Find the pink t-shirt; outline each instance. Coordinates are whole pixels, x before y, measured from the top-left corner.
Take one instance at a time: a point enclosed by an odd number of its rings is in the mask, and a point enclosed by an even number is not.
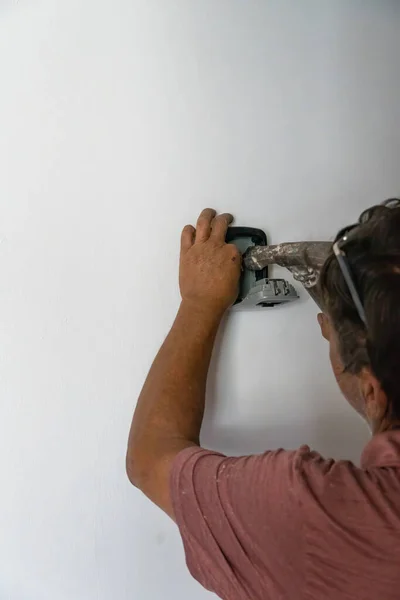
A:
[[[364,448],[360,469],[346,461],[326,460],[305,446],[295,451],[272,451],[259,455],[231,458],[199,448],[186,448],[175,458],[171,478],[171,492],[176,519],[183,541],[189,570],[202,585],[226,600],[396,600],[400,599],[400,430],[376,435]]]

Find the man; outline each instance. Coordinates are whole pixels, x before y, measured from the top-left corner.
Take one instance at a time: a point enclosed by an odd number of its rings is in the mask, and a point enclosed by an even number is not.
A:
[[[234,246],[225,243],[225,234],[233,217],[207,209],[202,212],[195,227],[185,226],[181,239],[180,284],[182,300],[176,319],[152,366],[140,396],[131,427],[127,457],[127,471],[131,482],[176,521],[183,540],[188,566],[193,576],[205,587],[226,600],[308,599],[329,600],[355,599],[372,600],[400,599],[400,383],[397,376],[400,366],[400,208],[397,200],[364,212],[359,224],[341,232],[321,274],[320,290],[325,312],[318,317],[323,334],[329,342],[332,366],[342,393],[371,426],[372,438],[363,451],[360,469],[350,462],[326,460],[305,446],[295,451],[270,451],[260,455],[232,458],[199,447],[199,437],[203,414],[207,373],[213,344],[222,316],[236,298],[242,257]]]

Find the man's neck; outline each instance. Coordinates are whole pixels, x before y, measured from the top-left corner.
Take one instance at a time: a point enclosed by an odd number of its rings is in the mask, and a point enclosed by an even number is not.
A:
[[[395,420],[387,418],[382,419],[384,420],[378,422],[374,422],[370,424],[372,435],[376,435],[379,433],[400,429],[400,420]]]

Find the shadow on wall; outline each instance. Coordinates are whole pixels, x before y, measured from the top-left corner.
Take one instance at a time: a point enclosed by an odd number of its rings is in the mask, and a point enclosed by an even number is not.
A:
[[[268,411],[257,413],[258,423],[251,414],[251,407],[265,405],[265,390],[253,392],[249,406],[249,414],[245,415],[240,425],[231,422],[228,427],[218,421],[218,381],[221,375],[220,368],[222,356],[221,348],[229,326],[227,320],[222,323],[216,342],[207,386],[207,407],[202,430],[201,442],[203,446],[231,455],[243,455],[263,452],[267,450],[279,448],[294,449],[302,445],[307,445],[327,458],[333,458],[337,460],[350,460],[359,465],[362,449],[371,437],[366,423],[355,413],[341,396],[335,383],[326,381],[323,373],[316,374],[310,363],[309,375],[310,381],[308,398],[312,406],[316,407],[314,413],[307,412],[303,415],[300,409],[294,414],[289,412],[280,416],[271,413],[272,426],[268,416]],[[276,405],[276,398],[271,398],[271,405]],[[287,391],[287,380],[285,386]]]
[[[259,426],[255,427],[245,424],[239,428],[225,428],[214,426],[211,422],[206,422],[203,428],[201,442],[204,447],[213,449],[234,456],[261,453],[267,450],[280,448],[295,449],[305,444],[313,450],[320,452],[325,458],[346,459],[359,464],[362,449],[369,438],[367,426],[362,421],[354,423],[354,418],[338,420],[337,415],[327,415],[325,420],[319,419],[314,425],[314,432],[310,434],[309,425],[282,424],[273,428]]]

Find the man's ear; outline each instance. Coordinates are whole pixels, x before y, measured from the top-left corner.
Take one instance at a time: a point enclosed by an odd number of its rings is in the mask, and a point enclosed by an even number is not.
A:
[[[379,427],[387,412],[388,400],[386,395],[379,381],[368,367],[364,367],[359,375],[360,385],[360,389],[365,405],[365,414],[368,420],[371,424],[375,424]]]
[[[317,319],[321,329],[321,333],[324,338],[328,341],[330,340],[330,321],[327,315],[323,313],[320,313],[317,315]]]

